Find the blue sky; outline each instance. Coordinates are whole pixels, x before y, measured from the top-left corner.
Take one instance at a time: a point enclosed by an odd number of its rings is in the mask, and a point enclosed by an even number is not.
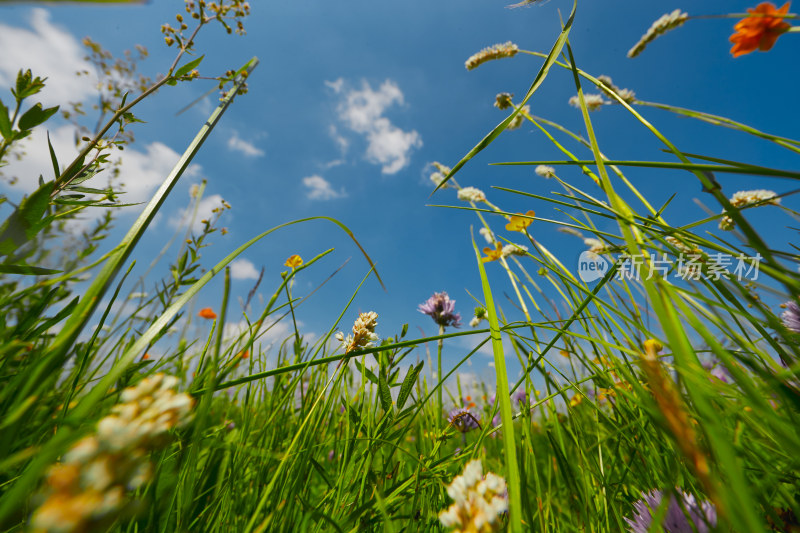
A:
[[[478,221],[471,213],[431,207],[427,203],[460,205],[451,189],[431,195],[431,161],[453,165],[506,115],[492,106],[496,92],[525,93],[542,61],[522,54],[466,71],[463,61],[483,47],[510,40],[527,50],[547,52],[560,31],[559,12],[568,17],[571,2],[556,0],[522,9],[507,9],[502,1],[466,0],[387,2],[356,0],[348,2],[253,2],[245,37],[229,36],[212,27],[198,38],[198,50],[206,54],[200,75],[215,75],[257,56],[262,61],[249,81],[250,92],[236,100],[195,160],[195,169],[178,188],[135,255],[147,264],[174,230],[169,222],[187,205],[189,184],[208,179],[206,194],[212,202],[221,196],[234,207],[222,221],[230,233],[214,236],[205,256],[207,267],[255,234],[288,220],[317,215],[333,216],[351,228],[375,261],[388,290],[369,280],[341,324],[346,330],[358,311],[379,312],[379,334],[388,337],[410,322],[412,335],[435,334],[435,325],[415,308],[435,291],[448,290],[467,323],[474,305],[467,293],[481,294],[469,230]],[[795,35],[782,36],[772,51],[733,59],[729,53],[730,19],[694,20],[655,41],[635,60],[625,54],[657,17],[678,7],[696,15],[742,12],[755,3],[729,0],[700,0],[690,3],[581,0],[570,40],[579,66],[594,75],[606,74],[644,100],[667,103],[727,116],[771,133],[793,137],[800,113],[793,91],[798,81]],[[42,98],[52,105],[66,98],[92,102],[92,89],[72,76],[81,60],[80,38],[88,35],[116,54],[142,43],[151,53],[140,69],[153,76],[168,69],[175,51],[164,46],[159,27],[183,8],[180,0],[158,0],[138,6],[0,6],[0,85],[2,98],[17,68],[28,67],[51,80]],[[275,286],[285,258],[296,252],[307,259],[332,246],[337,251],[297,280],[297,293],[312,289],[350,257],[350,264],[297,311],[307,330],[320,335],[329,326],[369,268],[354,245],[333,225],[315,221],[281,231],[248,251],[237,269],[232,306],[251,289],[253,272],[265,266],[264,290]],[[136,112],[147,123],[136,128],[137,143],[125,154],[124,178],[135,200],[147,199],[206,118],[216,95],[177,117],[174,113],[212,87],[211,82],[197,81],[161,91]],[[547,139],[529,124],[507,133],[458,173],[459,184],[484,189],[492,202],[510,211],[535,210],[540,217],[566,219],[548,205],[489,189],[494,184],[544,194],[558,187],[534,175],[532,167],[489,167],[490,162],[561,158]],[[642,112],[683,150],[781,168],[796,168],[797,156],[761,141],[647,108]],[[604,153],[618,159],[668,160],[657,143],[621,108],[608,106],[592,115]],[[678,193],[667,215],[674,224],[703,217],[695,198],[710,204],[693,176],[633,169],[625,173],[655,205]],[[566,102],[575,93],[570,74],[556,67],[530,103],[535,113],[582,132],[580,113]],[[576,262],[584,244],[536,222],[531,233],[566,263]],[[765,208],[752,216],[779,246],[796,239],[791,220],[777,209]],[[27,165],[15,167],[22,181],[4,192],[17,197],[49,166],[38,143]],[[788,192],[792,183],[743,176],[723,179],[725,192],[759,188]],[[221,284],[212,282],[201,294],[195,307],[219,307]],[[53,123],[48,126],[67,160],[71,135],[68,125]],[[512,314],[502,292],[508,290],[499,266],[488,264],[499,302]],[[472,371],[491,380],[490,357],[477,356]],[[581,187],[591,187],[579,170],[565,170],[559,175]],[[464,345],[454,343],[447,360],[462,356]],[[133,213],[119,219],[120,232]]]

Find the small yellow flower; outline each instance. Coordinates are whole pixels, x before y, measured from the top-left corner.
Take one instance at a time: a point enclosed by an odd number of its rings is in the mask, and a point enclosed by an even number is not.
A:
[[[582,395],[578,393],[577,393],[571,398],[570,403],[570,407],[574,407],[582,403]]]
[[[511,231],[518,231],[523,232],[532,222],[535,215],[534,211],[530,210],[524,215],[518,213],[518,214],[511,216],[509,223],[506,226],[506,230]]]
[[[663,350],[663,346],[660,342],[655,339],[648,339],[644,341],[644,346],[646,351],[655,354]]]
[[[503,246],[499,242],[494,250],[487,247],[482,250],[487,256],[482,258],[482,262],[489,262],[497,260],[502,257]]]
[[[303,259],[299,256],[300,255],[294,254],[287,259],[285,263],[285,267],[296,268],[303,264]]]

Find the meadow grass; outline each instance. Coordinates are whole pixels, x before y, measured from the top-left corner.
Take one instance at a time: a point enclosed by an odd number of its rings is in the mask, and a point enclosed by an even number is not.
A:
[[[578,1],[548,54],[499,45],[471,63],[520,54],[514,61],[543,60],[524,98],[498,97],[498,107],[510,113],[451,168],[437,163],[436,189],[456,188],[467,205],[447,207],[474,211],[480,232],[472,240],[481,284],[473,328],[453,331],[446,306],[427,310],[440,326],[438,335],[422,339],[380,329],[380,318],[350,309],[360,286],[342,297],[341,309],[324,334],[311,339],[298,329],[294,311],[309,295],[296,295],[294,283],[331,250],[309,259],[289,258],[281,278],[260,280],[266,301],[248,301],[240,318],[230,307],[229,263],[255,243],[291,224],[328,222],[358,242],[347,226],[324,216],[288,222],[251,238],[202,274],[200,251],[216,228],[214,218],[186,240],[154,294],[121,294],[135,245],[257,62],[250,62],[221,81],[234,84],[125,237],[100,258],[90,262],[98,241],[107,235],[110,214],[71,249],[72,260],[59,272],[44,268],[49,254],[62,245],[60,223],[80,209],[104,209],[102,201],[75,196],[105,192],[81,185],[106,163],[102,156],[85,163],[93,147],[131,108],[122,101],[106,128],[71,165],[52,160],[57,180],[45,183],[14,211],[0,230],[0,250],[4,255],[0,295],[5,312],[0,323],[0,527],[4,531],[448,531],[455,525],[463,531],[633,531],[657,530],[665,517],[692,525],[698,531],[789,531],[798,526],[798,449],[800,290],[797,248],[766,239],[746,218],[748,209],[772,209],[796,217],[770,190],[730,196],[720,185],[727,173],[800,179],[800,173],[688,153],[657,129],[655,109],[738,131],[744,142],[767,142],[796,153],[800,143],[716,115],[644,101],[577,67],[569,37]],[[564,155],[564,160],[518,160],[497,165],[525,165],[560,191],[548,195],[496,186],[490,195],[514,195],[552,204],[564,215],[562,221],[506,211],[481,191],[463,188],[454,177],[472,158],[521,122],[535,127]],[[667,221],[668,205],[652,205],[624,173],[638,166],[692,173],[719,207],[710,216],[679,226]],[[593,108],[613,105],[631,114],[641,130],[660,140],[671,161],[616,160],[606,154],[593,126]],[[555,67],[572,75],[584,129],[578,132],[531,113],[527,104]],[[550,226],[586,243],[588,261],[602,268],[587,281],[575,272],[572,259],[560,258],[532,236]],[[468,390],[444,386],[485,344],[492,347],[497,380]],[[186,313],[199,289],[222,273],[225,287],[218,308]],[[469,334],[477,346],[451,367],[442,365],[442,345]],[[758,280],[722,271],[722,257],[740,258],[747,273],[758,267]],[[199,63],[179,68],[177,59],[159,86],[183,80]],[[420,347],[435,340],[439,348],[435,368],[427,368]],[[504,309],[492,295],[501,287],[511,287],[514,309]],[[268,343],[270,330],[285,321],[292,333],[280,343]],[[2,128],[24,132],[18,112],[31,88]],[[518,382],[510,381],[505,362],[516,359],[524,370]],[[74,281],[89,271],[94,278],[82,292],[74,293]],[[562,169],[581,168],[583,182],[561,179]],[[206,337],[192,337],[191,321],[208,324]],[[157,342],[165,354],[155,361],[147,353]],[[654,490],[665,496],[636,504]],[[781,317],[774,302],[791,302]],[[202,186],[191,201],[200,204]]]

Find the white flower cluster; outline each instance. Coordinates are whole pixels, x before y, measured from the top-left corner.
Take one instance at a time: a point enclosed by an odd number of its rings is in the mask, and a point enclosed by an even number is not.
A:
[[[509,41],[501,44],[496,44],[490,47],[485,48],[479,52],[471,56],[465,63],[467,70],[472,70],[487,61],[508,57],[512,57],[520,50],[516,45]]]
[[[595,111],[601,107],[608,102],[605,100],[601,94],[584,94],[584,98],[587,110],[590,111]],[[573,96],[569,99],[569,105],[574,106],[572,107],[580,108],[580,100],[577,95]]]
[[[438,516],[442,526],[455,528],[453,533],[466,532],[499,532],[504,528],[500,516],[508,510],[508,497],[505,479],[489,471],[484,477],[481,461],[476,459],[467,464],[462,475],[456,477],[447,488],[447,493],[455,502]]]
[[[680,12],[680,9],[675,9],[673,12],[663,15],[653,23],[647,31],[633,47],[629,51],[627,55],[630,58],[636,57],[645,49],[648,44],[664,33],[680,26],[688,19],[688,14]]]
[[[502,257],[506,258],[507,257],[513,255],[520,256],[524,256],[528,254],[528,249],[526,246],[514,244],[503,245],[502,252]]]
[[[341,344],[346,353],[363,348],[373,347],[379,338],[374,332],[377,322],[378,315],[374,311],[364,313],[361,313],[354,323],[352,330],[352,334],[345,337],[343,333],[337,332],[335,337]]]
[[[474,187],[464,187],[458,191],[457,195],[458,199],[462,201],[473,202],[482,202],[486,201],[486,197],[483,191]]]
[[[589,251],[597,254],[602,253],[606,250],[605,244],[601,240],[594,238],[584,238],[584,244],[589,247]]]
[[[680,253],[689,254],[701,254],[702,250],[695,246],[688,244],[681,240],[673,236],[668,236],[664,238],[668,243],[677,249]]]
[[[157,374],[141,380],[135,387],[125,389],[121,395],[122,403],[112,407],[112,414],[98,422],[96,433],[80,440],[64,455],[62,462],[50,468],[47,478],[47,489],[42,503],[32,515],[31,524],[34,531],[71,532],[105,530],[125,508],[127,491],[138,488],[150,479],[151,464],[148,457],[149,452],[164,446],[167,434],[171,429],[185,425],[191,420],[194,401],[189,395],[174,392],[179,380],[171,376]]]
[[[479,231],[479,232],[484,238],[488,244],[494,244],[494,237],[492,233],[489,229],[485,227],[481,227]]]
[[[530,106],[526,105],[521,108],[519,113],[509,123],[506,128],[508,130],[515,130],[520,128],[524,122],[526,116],[530,116]]]
[[[447,174],[450,174],[451,168],[434,161],[432,164],[437,170],[429,176],[434,185],[438,187],[444,180]],[[448,188],[447,183],[441,188]]]
[[[635,99],[635,92],[629,89],[621,89],[615,85],[610,76],[602,75],[598,76],[598,80],[602,82],[606,87],[601,87],[602,91],[612,98],[614,94],[627,103],[633,103]]]
[[[551,178],[556,176],[556,172],[554,168],[550,166],[542,165],[538,165],[535,169],[535,173],[539,176],[545,178]]]
[[[780,205],[780,199],[774,191],[768,190],[761,189],[757,190],[737,191],[730,199],[730,203],[734,208],[741,209],[755,204],[764,205]],[[735,227],[735,222],[730,216],[726,215],[719,221],[719,229],[726,231],[732,231]]]

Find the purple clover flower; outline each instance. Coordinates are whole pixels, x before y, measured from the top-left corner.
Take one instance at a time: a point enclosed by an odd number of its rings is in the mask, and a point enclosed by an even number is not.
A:
[[[785,304],[786,307],[784,312],[782,313],[781,318],[786,328],[795,333],[800,333],[800,306],[796,301],[792,300]]]
[[[448,415],[448,422],[459,431],[462,433],[466,433],[473,429],[479,429],[480,425],[477,419],[469,408],[453,408]]]
[[[454,308],[455,300],[451,300],[446,292],[436,293],[425,302],[418,307],[418,311],[431,317],[439,325],[445,327],[451,326],[454,327],[460,327],[461,323],[461,318],[460,314],[454,312]]]
[[[728,384],[732,382],[732,378],[725,367],[721,363],[714,361],[708,361],[702,365],[709,373],[712,377],[716,378],[724,383]]]
[[[512,399],[518,403],[524,406],[530,405],[529,399],[527,394],[524,388],[520,388],[512,394]]]
[[[661,525],[665,533],[707,533],[717,525],[716,509],[711,503],[705,501],[698,503],[694,496],[686,493],[680,489],[676,489],[682,501],[682,505],[678,503],[672,495],[667,495],[670,499],[667,510]],[[648,493],[642,493],[643,498],[635,503],[633,516],[625,519],[629,526],[630,533],[647,533],[651,527],[653,515],[659,507],[664,496],[663,492],[659,490],[653,490]]]

